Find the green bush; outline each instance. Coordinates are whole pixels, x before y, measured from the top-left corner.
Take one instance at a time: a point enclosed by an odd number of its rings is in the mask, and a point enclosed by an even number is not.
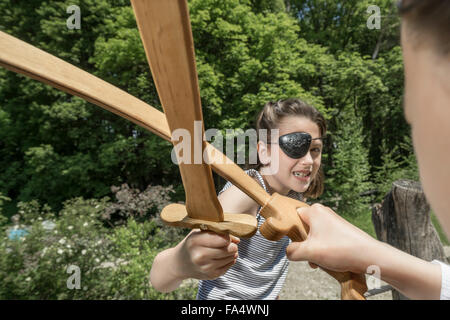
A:
[[[11,200],[10,198],[6,197],[0,192],[0,231],[1,231],[3,226],[6,225],[7,222],[7,218],[3,215],[3,208],[2,208],[4,203]]]
[[[117,226],[125,223],[130,216],[141,221],[147,220],[163,209],[167,205],[171,203],[171,195],[175,193],[175,192],[172,186],[165,187],[158,185],[154,186],[150,185],[142,192],[138,189],[129,188],[128,184],[123,184],[119,187],[112,185],[111,190],[115,195],[116,201],[109,204],[103,212],[103,218],[111,226]]]
[[[107,197],[100,200],[77,198],[64,202],[64,208],[57,214],[53,213],[47,205],[42,206],[36,201],[25,203],[19,203],[19,213],[15,216],[16,226],[11,228],[27,229],[28,235],[19,239],[9,239],[6,231],[1,233],[0,244],[0,299],[188,299],[195,298],[196,289],[191,285],[184,286],[169,294],[162,294],[153,289],[149,283],[149,273],[154,258],[159,251],[174,244],[166,241],[167,232],[157,219],[149,219],[143,222],[138,222],[131,216],[124,225],[109,229],[104,222],[104,213],[111,204]],[[79,282],[76,281],[78,267]]]
[[[329,199],[335,199],[333,209],[342,216],[352,217],[356,218],[360,215],[364,215],[370,209],[369,200],[365,197],[361,197],[361,193],[368,191],[372,188],[372,184],[369,180],[369,174],[370,170],[368,160],[368,151],[365,146],[362,128],[360,121],[355,115],[355,111],[350,106],[334,120],[340,122],[341,130],[334,134],[330,134],[333,141],[333,154],[332,164],[327,167],[324,165],[327,170],[325,181],[325,193],[323,197],[325,204],[329,205],[334,203]]]
[[[404,137],[404,141],[390,150],[384,142],[380,147],[380,152],[382,161],[382,165],[376,168],[377,170],[374,176],[374,180],[378,191],[377,201],[381,202],[387,193],[391,190],[393,182],[403,179],[418,181],[420,180],[417,162],[414,151],[411,137]]]

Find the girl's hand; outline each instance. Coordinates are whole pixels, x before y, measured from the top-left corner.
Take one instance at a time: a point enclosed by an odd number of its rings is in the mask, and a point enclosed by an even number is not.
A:
[[[350,271],[357,273],[366,273],[367,267],[371,265],[374,259],[369,255],[383,244],[348,222],[329,208],[319,204],[315,204],[310,207],[304,207],[297,210],[303,222],[309,225],[310,230],[306,240],[302,242],[293,242],[287,248],[287,255],[288,259],[296,261],[309,261],[312,267],[320,266],[332,270],[341,272]]]
[[[193,231],[175,248],[177,251],[177,262],[180,278],[195,278],[201,280],[212,280],[224,274],[231,266],[235,264],[238,257],[238,247],[239,239],[231,235],[220,235],[212,232],[198,231]]]

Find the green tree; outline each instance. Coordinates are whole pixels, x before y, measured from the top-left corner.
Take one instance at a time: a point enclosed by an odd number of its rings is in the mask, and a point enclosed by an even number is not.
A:
[[[326,180],[326,189],[336,200],[338,204],[336,209],[339,214],[355,217],[369,211],[368,202],[366,198],[360,197],[362,193],[370,189],[372,185],[369,180],[369,170],[368,153],[367,149],[364,145],[364,136],[360,119],[355,114],[353,108],[350,106],[342,112],[337,120],[339,123],[340,131],[333,136],[334,140],[333,145],[334,149],[332,166],[328,171],[331,177]]]
[[[382,161],[382,165],[378,167],[375,175],[374,180],[377,185],[379,190],[378,199],[381,202],[385,195],[392,187],[393,182],[400,179],[406,179],[418,181],[419,177],[417,161],[414,152],[411,139],[407,136],[405,136],[405,141],[391,148],[388,147],[386,142],[380,146],[380,150]]]
[[[288,11],[291,15],[297,18],[301,29],[301,37],[306,39],[310,42],[320,44],[328,48],[333,52],[344,51],[356,51],[364,55],[374,56],[375,51],[382,49],[389,50],[392,46],[397,44],[399,35],[396,29],[399,23],[399,19],[396,13],[396,9],[395,2],[388,0],[367,0],[359,1],[355,0],[341,1],[313,0],[286,0]],[[377,6],[380,10],[380,28],[368,29],[367,23],[370,18],[375,12],[368,10],[370,6]]]
[[[36,198],[46,202],[55,208],[60,208],[63,200],[80,195],[98,197],[110,194],[109,185],[127,182],[142,189],[154,181],[172,182],[177,176],[177,168],[170,163],[170,144],[153,135],[148,133],[126,120],[77,98],[30,79],[5,70],[1,68],[0,107],[0,180],[1,190],[15,201],[28,201]],[[8,1],[0,3],[0,12],[4,17],[2,24],[4,31],[22,39],[90,72],[96,74],[148,102],[155,102],[157,96],[149,76],[149,70],[139,37],[129,1],[92,1],[28,1],[24,2]],[[82,22],[80,30],[69,30],[66,25],[66,8],[74,3],[80,6]],[[111,39],[111,46],[107,48],[103,46],[105,38]],[[109,59],[102,54],[101,50],[108,50]]]

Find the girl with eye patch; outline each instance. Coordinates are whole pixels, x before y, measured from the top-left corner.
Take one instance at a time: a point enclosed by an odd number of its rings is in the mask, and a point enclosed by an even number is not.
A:
[[[320,169],[323,144],[322,139],[326,132],[326,125],[323,116],[313,107],[297,99],[290,99],[273,103],[268,103],[258,117],[256,127],[259,134],[267,132],[266,137],[258,137],[258,158],[259,162],[257,169],[266,181],[269,189],[283,195],[287,195],[291,191],[302,194],[305,198],[317,198],[323,191],[323,173]]]
[[[162,292],[169,292],[177,289],[184,279],[195,278],[200,280],[197,296],[198,300],[265,299],[277,299],[287,276],[289,261],[286,256],[286,249],[291,242],[289,238],[285,237],[277,241],[269,241],[262,236],[258,230],[250,239],[239,239],[233,236],[225,236],[206,231],[194,230],[175,247],[159,253],[154,261],[150,275],[150,280],[154,288]],[[258,134],[258,164],[245,172],[253,178],[270,194],[275,192],[304,202],[308,198],[316,198],[322,194],[324,177],[321,167],[321,160],[323,145],[322,139],[326,133],[326,125],[323,116],[313,107],[298,99],[289,99],[273,102],[268,102],[259,114],[256,121],[256,127]],[[261,208],[258,204],[235,186],[228,181],[218,196],[224,212],[250,214],[256,217],[259,227],[266,221],[259,213]]]

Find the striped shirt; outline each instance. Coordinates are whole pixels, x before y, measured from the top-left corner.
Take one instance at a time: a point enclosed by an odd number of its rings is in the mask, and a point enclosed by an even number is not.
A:
[[[223,275],[213,280],[200,280],[198,290],[197,299],[202,300],[250,300],[276,299],[282,288],[287,275],[289,261],[286,256],[286,248],[290,243],[290,239],[286,236],[277,241],[270,241],[266,239],[260,234],[259,229],[265,220],[259,213],[261,206],[257,210],[258,230],[254,236],[248,239],[242,239],[238,245],[238,252],[239,256],[235,264]],[[246,170],[246,174],[256,179],[263,188],[269,192],[260,173],[254,169]],[[302,194],[291,190],[287,196],[295,199],[302,200],[303,198]],[[219,193],[223,192],[233,185],[229,181]]]

